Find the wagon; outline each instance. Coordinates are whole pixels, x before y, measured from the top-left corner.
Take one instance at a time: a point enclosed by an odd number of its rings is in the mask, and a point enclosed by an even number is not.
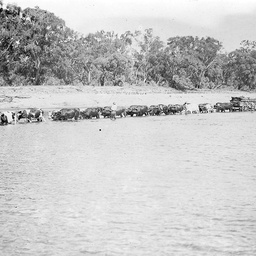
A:
[[[251,98],[242,96],[240,97],[231,97],[230,103],[232,104],[232,111],[255,111],[256,107],[256,99]]]

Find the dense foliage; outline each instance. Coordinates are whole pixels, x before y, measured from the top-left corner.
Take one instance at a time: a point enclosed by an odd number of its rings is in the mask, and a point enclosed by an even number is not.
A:
[[[15,5],[8,4],[5,8],[0,0],[0,85],[39,85],[48,84],[52,85],[63,84],[103,85],[116,85],[120,86],[126,83],[133,84],[152,84],[162,86],[167,86],[179,89],[210,88],[210,89],[228,86],[239,89],[255,89],[256,69],[256,42],[243,41],[240,48],[228,54],[222,52],[222,43],[211,37],[201,38],[189,36],[168,38],[167,43],[162,42],[159,37],[154,36],[152,29],[132,32],[128,31],[120,35],[113,32],[100,31],[86,36],[80,35],[66,26],[64,21],[53,14],[37,7],[22,9]]]

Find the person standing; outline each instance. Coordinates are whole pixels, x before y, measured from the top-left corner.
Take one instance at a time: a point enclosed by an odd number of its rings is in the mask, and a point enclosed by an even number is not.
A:
[[[113,102],[113,105],[111,107],[111,119],[114,120],[116,119],[116,116],[117,106],[115,102]]]

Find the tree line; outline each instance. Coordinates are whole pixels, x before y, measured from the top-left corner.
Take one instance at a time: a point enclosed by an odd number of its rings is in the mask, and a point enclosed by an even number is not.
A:
[[[214,89],[229,86],[233,88],[253,90],[256,86],[256,42],[245,40],[241,42],[240,48],[228,53],[223,53],[222,43],[214,38],[208,37],[178,36],[169,38],[165,43],[155,36],[151,28],[140,31],[127,31],[120,35],[113,32],[100,31],[84,36],[66,26],[65,21],[51,13],[38,7],[22,9],[16,5],[8,4],[5,8],[0,0],[0,85],[14,86],[19,85],[43,85],[76,84],[108,86],[106,85],[122,86],[126,84],[144,85],[148,84],[171,87],[181,90],[204,88]]]

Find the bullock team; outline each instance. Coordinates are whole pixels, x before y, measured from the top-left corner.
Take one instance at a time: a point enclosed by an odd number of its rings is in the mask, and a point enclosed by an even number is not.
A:
[[[132,105],[128,108],[122,107],[118,107],[116,112],[116,116],[122,117],[131,116],[155,116],[164,115],[202,113],[223,112],[230,111],[228,112],[239,111],[256,111],[256,100],[242,97],[232,97],[229,103],[223,103],[217,102],[214,106],[208,103],[196,104],[189,103],[164,105],[165,104],[152,105],[149,107],[145,105]],[[84,109],[74,108],[65,108],[58,110],[52,111],[48,113],[48,117],[50,120],[57,121],[73,120],[99,118],[111,118],[111,106],[100,108],[102,107],[93,107]],[[37,122],[45,121],[44,115],[44,111],[42,109],[32,108],[15,112],[11,111],[7,111],[0,113],[0,124],[5,125],[13,123],[18,123],[22,118],[26,122],[39,121]]]

